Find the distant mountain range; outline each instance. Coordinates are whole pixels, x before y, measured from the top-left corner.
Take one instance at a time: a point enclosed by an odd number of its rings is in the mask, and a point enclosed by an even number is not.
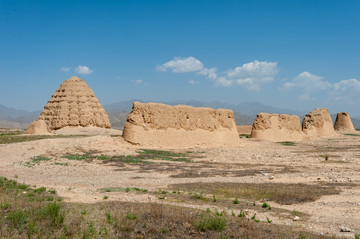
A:
[[[191,101],[177,100],[178,101],[173,101],[159,102],[169,105],[190,105],[196,107],[207,107],[217,109],[221,108],[233,110],[235,112],[239,112],[243,114],[252,115],[257,114],[261,112],[274,113],[285,114],[300,115],[305,113],[296,110],[276,108],[271,106],[264,105],[260,103],[254,102],[247,102],[235,105],[231,104],[214,101],[212,102],[207,102],[192,100]],[[144,103],[151,102],[147,101],[140,100],[134,99],[136,100],[124,101],[115,103],[103,106],[106,111],[119,112],[130,112],[134,101],[138,101]]]
[[[41,111],[31,112],[26,111],[22,110],[18,110],[13,108],[6,107],[2,105],[0,105],[0,127],[7,128],[27,128],[28,125],[34,120],[38,117]]]
[[[31,112],[20,110],[15,109],[6,107],[2,105],[0,105],[0,120],[4,120],[22,122],[27,122],[32,120],[37,117],[40,113],[42,111]]]
[[[192,100],[190,101],[179,100],[173,101],[160,102],[169,105],[190,105],[196,107],[208,107],[216,109],[223,108],[233,110],[235,119],[237,125],[251,125],[255,119],[257,114],[262,112],[283,114],[298,115],[302,120],[306,113],[291,109],[285,109],[269,106],[256,102],[249,102],[241,103],[236,105],[213,101],[215,102],[207,102]],[[23,110],[18,110],[0,105],[0,127],[11,128],[27,128],[28,125],[38,117],[41,111],[30,112]],[[103,106],[108,113],[109,119],[113,128],[122,129],[126,121],[129,112],[131,111],[133,102],[136,101],[146,103],[151,101],[136,100],[123,101]],[[355,128],[360,128],[360,118],[352,117],[352,120]],[[331,115],[334,122],[336,114]]]

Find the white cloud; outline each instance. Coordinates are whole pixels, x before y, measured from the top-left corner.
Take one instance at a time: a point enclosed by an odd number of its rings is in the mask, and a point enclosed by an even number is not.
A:
[[[117,75],[117,76],[114,77],[118,80],[122,80],[123,78]]]
[[[134,81],[136,85],[138,85],[144,82],[141,80],[136,80]]]
[[[188,81],[188,82],[193,85],[195,85],[199,83],[199,81],[191,80]]]
[[[180,57],[176,57],[172,60],[165,63],[159,66],[157,66],[157,70],[160,71],[165,71],[170,70],[175,73],[182,73],[200,71],[204,69],[202,62],[195,58],[191,56],[190,57],[184,58]]]
[[[261,62],[256,60],[254,62],[250,62],[237,67],[233,69],[227,71],[225,76],[216,79],[216,85],[221,86],[227,87],[231,86],[236,85],[244,86],[246,89],[251,90],[259,91],[262,85],[273,81],[276,74],[278,73],[277,62],[269,62],[265,61]]]
[[[356,79],[349,79],[347,80],[342,80],[334,84],[334,90],[337,91],[342,91],[340,92],[349,91],[353,91],[360,92],[360,81],[359,81]]]
[[[69,72],[71,69],[71,67],[63,67],[62,66],[61,71],[65,72]]]
[[[308,93],[304,93],[306,94],[303,94],[297,97],[301,100],[306,101],[314,100],[314,98],[312,98]]]
[[[282,90],[297,90],[299,93],[298,99],[303,100],[316,100],[315,95],[323,94],[321,96],[327,98],[330,102],[334,100],[336,101],[333,103],[350,104],[360,103],[360,99],[358,96],[360,93],[360,81],[356,79],[352,79],[342,80],[334,83],[324,80],[323,76],[318,76],[306,71],[301,73],[290,81],[285,82],[279,89]]]
[[[80,65],[78,66],[77,66],[75,70],[77,72],[75,73],[86,75],[90,74],[94,71],[87,66],[84,66]]]
[[[142,85],[149,85],[147,83],[142,80],[134,80],[133,82],[135,86]]]
[[[215,86],[229,87],[233,85],[233,82],[232,81],[227,79],[224,77],[221,77],[217,78],[215,82]]]
[[[209,79],[215,80],[217,77],[216,73],[217,69],[215,68],[211,68],[209,69],[204,67],[203,63],[199,60],[191,56],[189,57],[176,57],[172,60],[157,66],[157,70],[160,71],[171,71],[175,73],[183,73],[196,72],[201,75],[204,75]]]
[[[288,90],[296,88],[301,88],[305,90],[307,92],[312,92],[320,90],[325,90],[330,89],[334,86],[329,82],[324,80],[322,76],[317,76],[306,71],[301,73],[292,80],[284,83],[282,87],[279,89],[284,90]]]
[[[209,68],[203,68],[202,70],[198,72],[198,74],[203,75],[205,75],[208,79],[215,80],[217,78],[217,74],[216,73],[217,69],[216,68],[212,68],[208,69]]]
[[[190,56],[185,58],[180,57],[176,57],[172,60],[165,63],[157,66],[157,71],[171,71],[175,73],[181,73],[196,72],[197,74],[206,76],[206,78],[215,82],[215,86],[228,87],[237,85],[242,86],[249,90],[260,90],[261,86],[266,83],[273,81],[275,76],[278,73],[277,62],[263,62],[257,61],[251,62],[227,71],[224,75],[218,76],[217,72],[217,68],[206,68],[202,62],[194,57]]]
[[[308,101],[317,100],[315,99],[317,98],[313,96],[319,96],[318,92],[320,91],[328,94],[333,88],[333,84],[327,81],[321,76],[316,75],[311,73],[307,71],[304,71],[295,77],[291,80],[284,82],[284,84],[278,89],[281,90],[286,91],[291,90],[295,90],[300,94],[297,99],[304,101]],[[323,94],[322,99],[324,96]]]
[[[351,104],[360,103],[360,98],[358,97],[360,93],[360,81],[356,79],[349,79],[347,80],[342,80],[338,82],[334,83],[334,86],[332,91],[331,92],[331,96],[336,100],[340,102],[344,102],[348,104]]]
[[[248,77],[254,78],[271,77],[277,74],[278,71],[277,66],[277,62],[265,62],[267,61],[261,62],[256,60],[253,62],[247,63],[235,68],[236,69],[230,70],[228,71],[227,76],[230,78],[250,78]]]

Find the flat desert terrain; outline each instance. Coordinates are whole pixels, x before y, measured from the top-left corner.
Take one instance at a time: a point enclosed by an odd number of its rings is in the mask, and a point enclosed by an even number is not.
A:
[[[353,238],[360,230],[360,131],[349,134],[337,134],[333,137],[319,138],[314,140],[294,142],[271,142],[242,137],[240,146],[233,148],[144,148],[126,142],[121,136],[121,130],[110,135],[76,135],[60,137],[55,136],[21,142],[0,143],[0,176],[15,180],[19,183],[56,190],[63,203],[77,203],[93,205],[105,202],[169,205],[206,211],[226,212],[228,217],[235,216],[244,218],[256,225],[277,226],[303,232],[308,232],[313,236],[303,237],[300,233],[288,238]],[[206,228],[204,234],[196,234],[188,237],[207,237]],[[19,134],[11,136],[20,138],[33,137]],[[271,235],[265,238],[279,238]]]

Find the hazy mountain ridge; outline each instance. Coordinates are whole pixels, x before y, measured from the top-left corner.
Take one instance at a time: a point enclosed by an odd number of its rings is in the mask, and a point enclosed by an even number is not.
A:
[[[40,112],[41,111],[30,112],[23,110],[19,110],[12,108],[7,107],[2,105],[0,105],[0,121],[7,121],[11,122],[12,121],[20,123],[24,123],[31,122],[37,118],[39,116]]]
[[[164,104],[173,105],[190,105],[196,107],[208,107],[216,109],[220,108],[231,109],[234,111],[235,120],[237,125],[251,125],[255,119],[257,114],[263,112],[270,113],[289,114],[298,115],[301,121],[306,113],[291,109],[283,109],[265,105],[257,102],[247,102],[236,105],[213,101],[215,102],[206,102],[193,100],[189,101],[181,100],[176,100],[172,101],[165,101]],[[17,128],[26,128],[33,121],[37,119],[41,111],[30,112],[23,110],[19,110],[0,105],[0,127]],[[122,129],[124,126],[128,115],[132,108],[133,101],[137,101],[145,103],[151,101],[146,101],[135,99],[136,100],[123,101],[105,105],[102,107],[107,111],[112,127],[118,129]],[[360,128],[360,119],[352,116],[352,120],[355,128]],[[333,122],[336,118],[336,114],[331,114]]]
[[[270,113],[289,114],[293,114],[300,115],[305,113],[296,110],[288,109],[283,109],[265,105],[257,102],[246,102],[238,104],[237,105],[220,102],[215,101],[211,102],[206,102],[194,100],[187,101],[183,100],[176,100],[172,101],[157,102],[162,103],[169,105],[190,105],[196,107],[208,107],[216,109],[222,108],[229,109],[233,110],[235,112],[239,112],[243,114],[250,115],[257,114],[263,112]],[[146,101],[135,99],[134,100],[117,102],[112,104],[105,105],[103,106],[106,111],[121,112],[130,112],[134,101],[138,101],[143,103],[152,102],[150,101]]]

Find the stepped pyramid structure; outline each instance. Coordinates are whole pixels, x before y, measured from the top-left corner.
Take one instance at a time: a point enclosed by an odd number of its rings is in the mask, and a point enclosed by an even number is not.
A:
[[[47,129],[49,132],[66,127],[91,127],[89,126],[104,128],[110,128],[111,126],[107,114],[96,97],[94,93],[84,80],[74,76],[62,83],[52,96],[37,120],[32,123],[29,127],[27,133],[33,133],[31,134],[41,133],[45,130],[43,121],[46,122]],[[42,130],[35,130],[40,129]]]
[[[355,129],[352,122],[350,117],[348,113],[349,112],[339,112],[341,113],[337,113],[337,116],[335,121],[334,128],[337,131],[355,131]]]

